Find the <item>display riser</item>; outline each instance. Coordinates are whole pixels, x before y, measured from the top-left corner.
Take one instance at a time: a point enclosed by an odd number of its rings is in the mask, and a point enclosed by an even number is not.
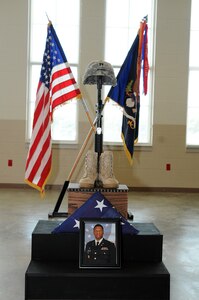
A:
[[[80,185],[77,183],[69,183],[68,190],[67,188],[68,196],[68,214],[71,215],[90,198],[93,194],[93,193],[98,192],[100,191],[103,195],[117,210],[119,212],[126,218],[128,217],[128,211],[127,213],[128,205],[128,187],[125,185],[119,185],[118,188],[94,188],[96,187],[90,188],[80,188]]]
[[[120,269],[80,269],[78,264],[79,258],[79,233],[51,234],[52,230],[60,223],[58,221],[39,220],[32,234],[32,246],[31,261],[25,274],[25,300],[53,300],[57,299],[61,300],[83,300],[87,299],[100,300],[130,300],[170,300],[170,275],[162,260],[162,256],[163,236],[155,226],[151,223],[132,223],[139,231],[139,235],[122,235],[121,244],[122,263]]]
[[[78,261],[79,257],[79,233],[55,234],[51,234],[52,230],[60,223],[57,221],[50,221],[40,220],[32,234],[32,260],[47,260],[68,261]],[[132,223],[139,231],[139,235],[123,235],[121,241],[121,250],[122,256],[125,261],[143,261],[158,262],[162,261],[162,251],[163,237],[159,230],[155,227],[153,223]]]
[[[119,270],[91,270],[79,269],[78,266],[73,263],[65,262],[44,262],[32,261],[29,266],[26,273],[26,300],[37,299],[89,299],[109,299],[156,300],[169,300],[170,280],[170,275],[162,262],[158,263],[134,263],[123,265],[123,268]]]

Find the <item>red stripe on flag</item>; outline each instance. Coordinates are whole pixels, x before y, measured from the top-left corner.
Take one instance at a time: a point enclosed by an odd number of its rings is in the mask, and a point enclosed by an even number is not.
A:
[[[68,81],[61,82],[56,85],[52,88],[52,95],[58,91],[60,91],[65,88],[73,85],[76,83],[73,77],[72,79],[66,80]]]
[[[33,122],[33,129],[35,125],[42,109],[44,100],[45,99],[44,96],[44,90],[42,85],[43,83],[39,81],[38,87],[37,90],[37,98],[38,96],[41,92],[42,90],[42,96],[38,99],[36,99],[35,108]]]
[[[57,78],[68,74],[72,74],[71,75],[73,78],[72,73],[70,67],[65,67],[61,69],[53,72],[52,74],[52,78],[51,80],[52,82]]]
[[[38,185],[41,189],[42,191],[43,189],[43,187],[47,180],[51,170],[52,156],[52,152],[44,168],[42,174],[41,172],[41,177],[38,183]]]

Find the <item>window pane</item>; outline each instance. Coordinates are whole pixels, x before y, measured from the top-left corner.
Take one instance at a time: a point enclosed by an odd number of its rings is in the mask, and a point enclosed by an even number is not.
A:
[[[189,107],[188,109],[187,122],[187,144],[190,145],[199,145],[199,111],[199,107],[196,108],[192,107],[194,108]]]
[[[139,26],[141,19],[147,15],[149,21],[148,25],[149,29],[151,28],[152,6],[153,0],[142,0],[138,1],[134,0],[107,0],[106,17],[106,22],[105,55],[105,59],[113,65],[121,65],[125,58],[129,49],[133,42],[136,36]],[[117,44],[119,40],[119,45]]]
[[[30,54],[30,58],[31,62],[42,62],[43,55],[45,47],[47,31],[47,27],[46,24],[42,26],[37,24],[33,24],[35,25],[32,25],[31,30]]]
[[[138,143],[141,144],[149,143],[150,139],[151,131],[151,125],[150,127],[151,121],[151,113],[148,107],[141,104],[140,108],[140,112],[139,116],[140,116],[139,124],[139,128]]]
[[[198,94],[198,90],[199,74],[199,70],[190,70],[189,75],[189,89],[188,87],[189,92],[188,95],[189,107],[199,107]]]
[[[199,30],[198,14],[199,8],[199,1],[197,0],[192,0],[191,16],[191,30]]]
[[[198,56],[199,50],[199,30],[197,31],[192,31],[190,34],[190,54],[189,65],[192,66],[199,67],[199,54]]]
[[[124,1],[112,0],[107,0],[106,3],[106,15],[107,13],[106,22],[106,27],[117,27],[119,28],[124,27],[128,28],[129,9],[129,1],[123,0]],[[119,19],[119,23],[118,21]]]
[[[111,101],[106,104],[106,108],[104,116],[104,127],[106,128],[103,132],[104,141],[119,143],[122,143],[121,134],[122,115],[122,108],[119,108],[121,107],[113,102],[114,101],[109,100]],[[109,130],[106,129],[109,128]],[[119,123],[118,121],[119,119]]]
[[[106,33],[106,54],[105,59],[107,62],[111,62],[112,65],[121,65],[123,62],[127,54],[128,44],[128,32],[126,29],[122,28],[107,28]],[[122,47],[119,47],[118,43],[118,39],[121,46],[122,44]],[[111,40],[111,44],[110,42]]]
[[[188,94],[187,117],[186,140],[186,144],[190,146],[199,146],[199,108],[198,93],[199,71],[199,60],[198,56],[199,48],[199,29],[198,16],[199,4],[198,0],[192,0],[191,17],[190,43],[189,66],[189,79]]]
[[[77,100],[72,100],[74,101],[69,102],[62,106],[55,109],[53,116],[52,133],[52,139],[56,141],[58,141],[65,140],[74,142],[77,138],[77,122],[73,122],[76,121],[77,108],[76,101]]]

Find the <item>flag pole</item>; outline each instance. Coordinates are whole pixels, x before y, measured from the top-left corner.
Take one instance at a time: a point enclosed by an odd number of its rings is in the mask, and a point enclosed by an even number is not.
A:
[[[51,22],[48,16],[47,12],[45,12],[47,18],[49,23],[51,23]]]
[[[79,98],[82,100],[82,104],[84,108],[86,114],[89,122],[91,126],[91,130],[92,128],[93,132],[96,132],[95,126],[93,125],[95,125],[93,121],[92,121],[90,116],[88,107],[86,102],[84,98],[83,97]]]

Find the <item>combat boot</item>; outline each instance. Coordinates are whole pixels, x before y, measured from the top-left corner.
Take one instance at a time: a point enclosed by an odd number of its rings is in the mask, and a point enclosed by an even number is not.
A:
[[[113,153],[110,151],[105,151],[101,154],[100,159],[100,170],[99,179],[102,181],[104,189],[105,188],[117,188],[119,184],[113,173]]]
[[[91,150],[88,150],[87,154],[86,152],[85,163],[85,169],[83,177],[81,178],[79,182],[80,188],[92,188],[94,187],[94,183],[96,179],[97,175],[97,153]]]

